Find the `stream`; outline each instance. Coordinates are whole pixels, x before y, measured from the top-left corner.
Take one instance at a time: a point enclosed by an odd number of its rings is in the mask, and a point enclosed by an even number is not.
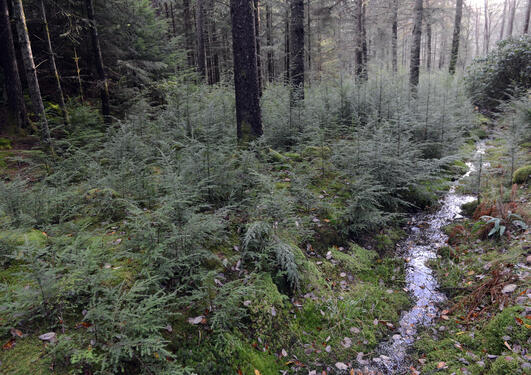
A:
[[[421,213],[412,217],[407,227],[408,237],[398,245],[397,252],[402,254],[407,263],[406,270],[406,288],[414,302],[413,307],[408,311],[403,313],[399,323],[398,332],[387,341],[383,342],[376,351],[380,355],[372,360],[373,371],[394,374],[405,372],[411,364],[408,357],[408,351],[418,337],[418,330],[431,324],[438,314],[438,307],[446,298],[444,294],[438,291],[438,284],[432,270],[428,267],[427,262],[431,259],[436,258],[438,249],[446,244],[448,238],[442,229],[455,220],[462,218],[461,214],[461,205],[475,200],[475,196],[461,195],[455,192],[459,182],[476,171],[480,156],[486,150],[483,142],[478,144],[473,160],[467,164],[468,172],[457,181],[453,183],[449,191],[440,201],[440,208],[434,213]]]

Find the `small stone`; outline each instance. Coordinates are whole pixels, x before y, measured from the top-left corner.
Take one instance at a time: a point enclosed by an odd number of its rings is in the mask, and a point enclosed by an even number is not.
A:
[[[335,367],[339,369],[340,370],[347,370],[348,368],[348,367],[345,363],[339,362],[338,361],[335,365]]]
[[[484,361],[477,361],[476,364],[481,367],[485,367],[485,365]]]
[[[515,291],[517,287],[517,285],[515,284],[508,284],[502,289],[502,293],[507,294],[509,294]]]
[[[43,341],[47,341],[51,343],[53,343],[57,342],[57,337],[55,332],[48,332],[50,333],[46,333],[39,336],[38,338]]]

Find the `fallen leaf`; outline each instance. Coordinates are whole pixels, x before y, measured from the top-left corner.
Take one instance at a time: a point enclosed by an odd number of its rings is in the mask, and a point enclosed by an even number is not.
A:
[[[13,337],[17,337],[17,336],[22,338],[23,337],[23,333],[20,330],[12,328],[10,331],[10,332]]]
[[[1,347],[5,350],[8,350],[13,348],[16,342],[15,338],[12,338],[7,342]]]
[[[203,322],[204,316],[201,315],[194,318],[190,318],[189,317],[188,322],[193,325],[197,325]]]
[[[260,371],[256,369],[255,368],[254,373],[256,375],[261,375]]]
[[[445,362],[438,362],[437,367],[437,369],[442,369],[447,367]]]
[[[49,332],[39,336],[38,338],[43,341],[48,341],[52,343],[56,342],[57,341],[57,337],[55,332]]]

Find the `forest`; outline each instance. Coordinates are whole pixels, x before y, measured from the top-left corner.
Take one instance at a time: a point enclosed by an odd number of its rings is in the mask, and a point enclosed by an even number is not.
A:
[[[531,374],[531,37],[530,30],[531,0],[0,0],[0,375],[250,375]]]

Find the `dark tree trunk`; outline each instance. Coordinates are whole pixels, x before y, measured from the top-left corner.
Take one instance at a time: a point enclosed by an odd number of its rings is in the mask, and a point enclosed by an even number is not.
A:
[[[426,28],[426,66],[428,73],[431,69],[432,57],[432,28],[431,9],[429,4],[429,0],[426,0],[425,14]]]
[[[274,78],[274,61],[273,40],[272,36],[273,28],[273,17],[272,8],[269,2],[266,5],[266,38],[268,50],[267,51],[267,58],[268,78],[269,82],[273,82]]]
[[[398,54],[397,50],[398,44],[398,0],[393,0],[392,3],[392,62],[393,72],[397,73],[398,69]]]
[[[194,45],[192,24],[193,24],[192,20],[192,16],[190,8],[190,0],[183,0],[183,20],[185,31],[184,29],[185,35],[185,40],[187,52],[188,63],[189,67],[193,67],[195,64],[194,54],[193,49],[194,51]]]
[[[312,50],[311,29],[311,5],[310,0],[307,0],[307,28],[306,32],[307,36],[307,40],[308,70],[308,81],[310,84],[310,79],[312,72]]]
[[[290,69],[291,65],[290,56],[290,52],[291,48],[290,44],[290,19],[289,4],[286,4],[285,28],[285,56],[284,60],[285,70],[285,83],[288,84],[290,83]],[[291,0],[285,0],[288,2]]]
[[[2,47],[2,53],[0,53],[0,64],[3,69],[9,109],[10,115],[16,122],[19,128],[26,127],[28,123],[27,115],[23,92],[19,74],[10,19],[7,2],[9,0],[0,0],[0,44]]]
[[[22,0],[15,0],[13,9],[16,21],[17,31],[24,66],[26,74],[26,78],[29,92],[33,106],[33,110],[38,117],[40,123],[41,139],[43,143],[48,150],[53,151],[51,141],[51,137],[46,116],[41,94],[32,52],[24,11],[22,3]]]
[[[490,24],[488,8],[489,8],[488,4],[488,0],[484,0],[484,5],[485,3],[484,9],[484,13],[485,23],[484,27],[485,31],[484,34],[484,48],[485,54],[489,54],[490,36]]]
[[[356,0],[356,46],[355,55],[356,75],[359,79],[363,79],[363,72],[365,69],[363,55],[363,15],[362,6],[363,0]]]
[[[516,0],[512,0],[512,3],[510,9],[510,13],[508,27],[508,35],[511,36],[513,35],[514,22],[515,18],[516,6],[517,8]]]
[[[263,134],[260,105],[257,67],[254,19],[253,0],[231,0],[230,4],[231,8],[232,33],[233,39],[234,77],[236,101],[237,127],[237,137],[240,142],[245,143],[257,138]]]
[[[526,34],[530,33],[529,32],[529,28],[531,12],[531,0],[528,0],[528,2],[525,16],[523,33]]]
[[[212,67],[212,83],[214,84],[219,83],[220,79],[219,55],[218,51],[219,51],[217,32],[217,29],[214,16],[210,22],[211,30],[210,32],[211,36],[211,42],[210,48],[212,55],[211,61]]]
[[[291,62],[290,77],[292,88],[291,99],[293,103],[304,99],[304,86],[305,74],[304,49],[305,45],[304,30],[304,0],[291,0],[291,10],[290,39],[291,47],[290,45]]]
[[[367,68],[368,64],[368,58],[369,48],[367,40],[366,19],[366,1],[364,1],[362,5],[362,24],[361,22],[362,30],[362,54],[364,70],[363,71],[363,79],[366,80],[368,79],[368,72]]]
[[[173,36],[176,36],[177,34],[175,18],[174,10],[173,5],[173,3],[170,3],[170,14],[172,25]]]
[[[205,33],[204,27],[205,21],[205,17],[204,0],[198,0],[196,6],[196,27],[197,49],[197,65],[198,71],[202,78],[205,79],[207,74],[206,65]]]
[[[504,0],[504,5],[501,21],[500,40],[503,40],[504,36],[506,19],[507,9],[507,5],[508,0]]]
[[[93,0],[85,0],[87,15],[89,22],[92,46],[94,61],[99,80],[98,84],[100,87],[100,93],[102,105],[102,113],[105,123],[110,124],[112,120],[110,116],[110,101],[108,83],[106,76],[105,71],[101,49],[95,16]]]
[[[255,29],[256,52],[257,66],[259,92],[260,98],[262,95],[263,88],[262,77],[262,68],[261,57],[260,34],[260,7],[259,0],[253,0],[254,23]]]
[[[459,48],[461,32],[462,11],[463,5],[463,0],[456,0],[456,10],[454,28],[452,43],[452,47],[450,59],[449,70],[449,74],[455,74],[456,68],[459,52]]]
[[[416,94],[417,87],[419,82],[420,64],[421,36],[422,38],[422,22],[423,4],[423,0],[415,0],[414,17],[414,25],[412,35],[411,59],[410,64],[410,79],[409,81],[412,92]]]
[[[41,14],[41,18],[43,22],[44,27],[46,44],[47,52],[49,56],[49,62],[50,70],[55,79],[54,81],[56,85],[55,89],[64,121],[66,126],[70,124],[69,116],[67,111],[63,92],[59,73],[56,66],[55,57],[51,41],[44,0],[39,0],[39,7]]]

